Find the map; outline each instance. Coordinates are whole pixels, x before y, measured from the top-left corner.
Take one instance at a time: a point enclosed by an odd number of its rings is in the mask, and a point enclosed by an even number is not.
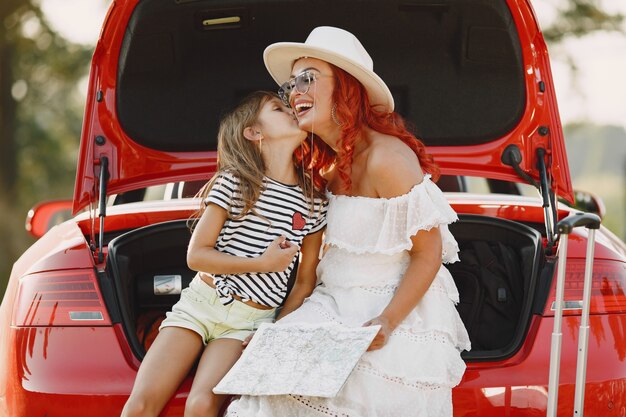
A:
[[[263,323],[240,358],[213,390],[217,394],[260,395],[281,395],[288,394],[325,397],[334,397],[339,391],[379,330],[380,326],[360,327],[352,328],[332,323],[318,324],[273,324]]]

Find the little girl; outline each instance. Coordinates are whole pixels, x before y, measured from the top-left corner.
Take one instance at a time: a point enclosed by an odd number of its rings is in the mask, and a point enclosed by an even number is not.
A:
[[[226,396],[213,394],[212,390],[240,356],[243,341],[264,322],[273,322],[277,307],[283,305],[279,316],[284,316],[298,307],[312,291],[316,282],[315,271],[325,223],[324,181],[318,172],[329,166],[333,159],[332,151],[321,142],[300,129],[290,109],[273,93],[256,91],[222,120],[218,135],[218,171],[202,192],[202,203],[189,245],[187,258],[188,266],[198,273],[161,325],[159,333],[140,366],[132,392],[122,412],[122,416],[158,416],[166,404],[199,358],[196,373],[185,406],[184,416],[217,416]],[[286,301],[287,283],[299,253],[301,255],[295,283]]]

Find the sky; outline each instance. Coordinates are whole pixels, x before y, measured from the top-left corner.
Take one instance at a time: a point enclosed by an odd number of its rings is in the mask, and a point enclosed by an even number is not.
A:
[[[626,127],[626,34],[602,32],[576,39],[570,39],[561,45],[550,48],[551,63],[556,92],[563,124],[580,121],[585,121],[600,124],[612,124]],[[110,1],[106,0],[41,0],[43,10],[53,27],[65,37],[76,42],[94,46],[100,32],[100,28]],[[556,11],[555,5],[567,0],[534,0],[533,4],[541,26],[546,26],[554,18]],[[626,0],[598,0],[606,10],[626,14]],[[563,51],[567,51],[573,58],[579,69],[578,76],[574,78],[566,61]]]

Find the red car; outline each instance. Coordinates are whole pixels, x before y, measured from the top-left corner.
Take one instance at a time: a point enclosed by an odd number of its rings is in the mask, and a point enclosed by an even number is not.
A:
[[[390,85],[399,112],[412,122],[445,174],[440,183],[461,220],[450,227],[460,245],[462,262],[450,266],[461,293],[459,308],[475,347],[463,355],[468,367],[462,382],[453,392],[454,416],[545,416],[554,310],[556,267],[561,241],[554,225],[572,211],[558,200],[573,201],[574,197],[546,46],[529,0],[405,0],[289,2],[182,0],[120,0],[112,3],[93,56],[73,202],[74,218],[50,229],[15,263],[0,311],[0,416],[119,416],[160,317],[178,299],[177,292],[193,275],[184,262],[189,233],[185,223],[198,206],[194,190],[215,171],[216,127],[221,113],[253,89],[277,89],[262,64],[262,50],[276,41],[302,41],[315,25],[340,26],[356,34],[374,58],[376,72]],[[596,234],[584,414],[591,416],[623,416],[626,408],[626,245],[603,227]],[[558,415],[572,415],[587,231],[583,228],[570,233],[567,261]],[[468,267],[476,241],[506,250],[509,273],[498,277],[510,282],[494,287],[492,281],[474,283]],[[189,377],[161,415],[181,416],[191,381]],[[36,209],[31,220],[34,232],[41,231],[57,203]],[[520,183],[537,187],[539,198],[519,195]],[[487,193],[469,193],[480,180]],[[495,302],[484,288],[497,290]],[[506,262],[504,254],[493,261]]]

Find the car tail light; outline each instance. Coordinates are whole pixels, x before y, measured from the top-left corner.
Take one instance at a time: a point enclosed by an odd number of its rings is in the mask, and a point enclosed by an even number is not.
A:
[[[26,275],[20,279],[16,302],[14,309],[12,323],[15,326],[95,326],[112,325],[99,289],[94,271],[84,269],[71,271],[55,271]]]
[[[607,260],[595,260],[593,266],[590,308],[590,314],[619,313],[626,313],[626,263]],[[585,263],[585,259],[568,259],[566,268],[563,311],[563,315],[580,315],[582,311],[583,299],[583,290]],[[556,299],[556,276],[559,271],[555,271],[551,289],[544,313],[547,317],[554,315]]]

